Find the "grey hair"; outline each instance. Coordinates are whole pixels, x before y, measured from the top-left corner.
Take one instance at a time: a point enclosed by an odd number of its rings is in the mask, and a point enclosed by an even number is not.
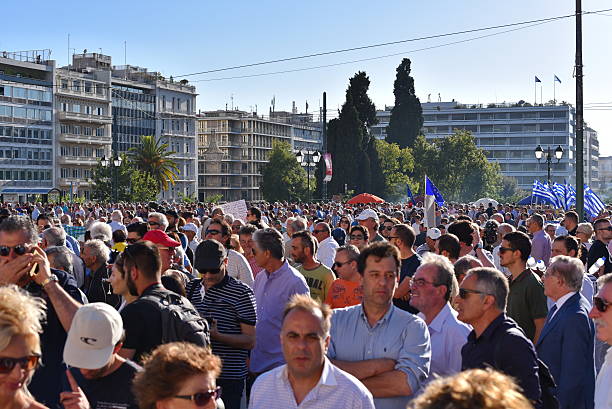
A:
[[[428,252],[424,256],[418,269],[428,266],[435,268],[436,272],[435,281],[436,285],[444,285],[447,289],[445,296],[445,300],[448,301],[451,297],[455,297],[458,293],[458,285],[453,264],[450,261],[447,257]]]
[[[479,259],[473,256],[469,255],[464,255],[457,260],[454,265],[455,276],[459,276],[467,273],[467,271],[473,268],[479,267],[483,266]]]
[[[225,214],[224,217],[225,221],[229,224],[231,225],[234,221],[235,220],[233,215],[231,214]]]
[[[606,285],[612,283],[612,273],[608,273],[608,274],[603,275],[597,279],[597,286],[600,290]]]
[[[60,218],[63,224],[70,225],[70,224],[72,220],[71,216],[68,214],[63,214]]]
[[[350,244],[348,245],[341,246],[336,249],[336,254],[342,251],[345,251],[350,261],[357,261],[359,257],[360,253],[359,249],[355,246]]]
[[[0,224],[0,232],[12,233],[19,232],[23,233],[26,237],[28,243],[33,244],[38,244],[39,240],[39,237],[36,225],[33,222],[28,216],[12,215],[3,220]]]
[[[579,223],[576,229],[577,232],[582,232],[588,236],[589,238],[593,236],[594,232],[594,231],[593,227],[591,223],[583,222],[584,223]]]
[[[98,239],[104,241],[110,241],[112,238],[112,230],[111,226],[106,223],[100,222],[94,222],[89,228],[91,239]]]
[[[508,279],[498,270],[494,268],[484,267],[477,267],[467,271],[466,279],[472,275],[476,276],[476,283],[477,289],[481,291],[486,295],[490,295],[494,297],[496,306],[500,311],[504,312],[506,308],[509,289]]]
[[[119,210],[114,210],[111,215],[111,220],[119,222],[121,222],[123,218],[122,212]]]
[[[42,234],[43,238],[46,240],[48,247],[59,246],[66,246],[66,234],[63,229],[56,227],[52,227],[43,231]]]
[[[291,227],[295,233],[299,231],[307,229],[306,228],[307,223],[306,222],[303,218],[299,217],[296,217],[294,221],[291,223]]]
[[[84,248],[89,248],[91,251],[93,256],[95,256],[98,262],[102,261],[106,263],[109,258],[110,254],[110,250],[106,244],[101,240],[97,239],[93,239],[85,242],[84,244]]]
[[[169,223],[167,217],[162,213],[156,212],[152,212],[148,214],[148,220],[152,217],[156,217],[163,228],[164,232],[166,230],[169,225]]]
[[[498,231],[505,230],[504,233],[502,235],[510,232],[514,232],[516,230],[514,226],[508,223],[501,223],[498,228]]]
[[[562,279],[566,286],[571,290],[577,292],[581,290],[582,286],[584,271],[584,266],[580,259],[573,257],[560,255],[552,258],[548,267],[547,270],[553,273]]]
[[[257,230],[252,237],[258,248],[262,251],[270,251],[272,257],[280,260],[284,260],[284,243],[283,238],[280,233],[276,230],[271,228]]]
[[[51,246],[46,249],[45,252],[48,256],[52,256],[53,260],[52,267],[57,269],[62,270],[68,273],[73,274],[73,270],[72,253],[67,247],[63,246]]]

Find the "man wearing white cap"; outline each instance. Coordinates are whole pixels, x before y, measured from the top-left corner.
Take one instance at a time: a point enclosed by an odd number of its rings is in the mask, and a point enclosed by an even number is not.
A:
[[[360,225],[368,229],[370,239],[369,240],[370,243],[380,241],[386,241],[384,237],[378,232],[379,223],[379,219],[378,215],[374,210],[367,208],[362,211],[356,218],[356,219]]]
[[[64,349],[64,360],[70,368],[66,373],[70,387],[71,392],[61,392],[60,400],[65,409],[77,409],[85,407],[95,408],[117,408],[134,409],[138,408],[131,390],[132,379],[142,368],[133,362],[123,358],[117,353],[122,346],[124,335],[123,324],[120,314],[112,307],[105,303],[92,303],[80,307],[73,318]]]
[[[198,237],[197,239],[198,227],[193,223],[187,223],[182,227],[182,231],[186,236],[188,240],[188,246],[192,251],[194,256],[199,243]]]
[[[436,242],[442,234],[438,228],[428,228],[426,235],[425,242],[416,249],[417,254],[422,257],[425,253],[430,252],[435,252]]]

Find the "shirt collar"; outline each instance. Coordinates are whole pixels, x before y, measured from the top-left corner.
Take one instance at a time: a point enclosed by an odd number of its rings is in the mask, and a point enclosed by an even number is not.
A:
[[[578,292],[568,292],[568,293],[559,298],[555,303],[555,304],[557,307],[557,312],[558,312],[566,301]]]
[[[273,278],[279,275],[288,267],[288,263],[286,259],[285,259],[282,265],[276,270],[272,272],[268,272],[266,269],[268,279],[269,278]]]
[[[327,357],[324,357],[324,361],[323,368],[321,375],[317,384],[313,389],[317,389],[321,385],[332,386],[336,386],[338,383],[335,376],[331,362],[329,361]],[[277,379],[287,383],[289,385],[290,385],[288,377],[288,366],[285,364],[281,370],[276,375]]]
[[[453,314],[452,310],[448,301],[428,326],[431,329],[436,332],[441,332],[448,317]],[[424,315],[421,313],[417,314],[424,319]]]
[[[393,304],[392,305],[391,303],[389,308],[385,314],[381,319],[377,321],[374,327],[381,325],[391,318],[394,308],[395,308]],[[369,328],[370,326],[363,307],[363,303],[359,305],[360,313],[360,315],[366,324],[367,324]]]

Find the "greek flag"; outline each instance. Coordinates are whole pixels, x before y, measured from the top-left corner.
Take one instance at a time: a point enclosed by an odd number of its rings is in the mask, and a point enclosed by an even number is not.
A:
[[[557,197],[547,183],[543,183],[535,179],[534,182],[532,192],[532,197],[539,198],[546,202],[551,204],[557,207],[560,207],[558,203]]]
[[[605,205],[601,200],[589,186],[586,183],[584,186],[584,208],[591,218],[597,217],[602,210],[605,209]]]
[[[557,207],[562,208],[565,210],[568,210],[566,199],[566,185],[561,184],[557,183],[553,183],[552,190],[556,197]]]
[[[576,192],[573,186],[569,185],[565,182],[565,189],[566,187],[565,194],[565,202],[567,207],[566,210],[569,209],[576,204]]]

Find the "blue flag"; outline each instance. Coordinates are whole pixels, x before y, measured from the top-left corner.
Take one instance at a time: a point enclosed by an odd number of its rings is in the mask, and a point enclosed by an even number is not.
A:
[[[553,192],[555,195],[557,199],[557,203],[559,208],[563,208],[564,210],[568,210],[566,200],[566,185],[557,183],[554,183],[552,187]]]
[[[407,192],[407,196],[409,199],[409,201],[416,205],[413,195],[410,188],[408,184],[406,186]]]
[[[589,186],[586,183],[584,186],[584,208],[587,212],[591,218],[597,217],[602,210],[605,209],[605,205],[601,200]]]
[[[437,188],[431,181],[427,176],[426,179],[426,185],[425,194],[430,196],[434,196],[436,202],[440,207],[444,205],[444,201],[443,197]]]
[[[550,188],[547,183],[543,183],[535,179],[532,190],[532,195],[533,197],[542,199],[542,201],[555,206],[559,207],[557,197],[554,192]]]
[[[541,83],[541,81],[536,75],[535,77],[535,82],[537,83]]]
[[[566,182],[565,184],[566,186],[566,191],[565,189],[566,194],[565,201],[567,208],[568,209],[569,209],[576,204],[576,192],[574,188]]]
[[[554,77],[554,81],[561,83],[561,81],[555,74]]]

